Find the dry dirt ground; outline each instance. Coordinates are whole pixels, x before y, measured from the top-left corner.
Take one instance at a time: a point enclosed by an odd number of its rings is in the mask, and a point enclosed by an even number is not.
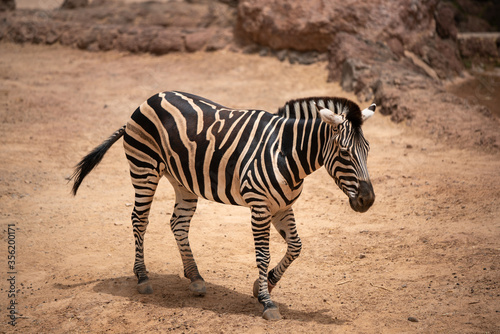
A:
[[[365,214],[352,212],[345,197],[323,169],[308,177],[295,211],[304,250],[272,293],[285,319],[270,323],[261,318],[262,308],[252,294],[252,285],[257,276],[248,209],[201,201],[192,223],[191,243],[202,274],[209,290],[204,298],[191,296],[169,223],[174,194],[166,180],[159,186],[146,239],[146,260],[155,292],[151,295],[138,295],[132,270],[134,250],[130,217],[133,194],[121,141],[110,150],[100,166],[86,179],[77,197],[72,197],[67,179],[80,158],[125,123],[133,110],[149,96],[163,90],[180,90],[195,93],[231,107],[275,110],[289,99],[317,95],[354,97],[341,91],[337,84],[326,83],[326,63],[304,66],[281,63],[275,59],[227,52],[165,55],[161,57],[116,53],[88,53],[56,46],[13,45],[0,42],[0,204],[1,229],[0,252],[0,332],[37,333],[133,333],[137,332],[212,333],[321,333],[340,332],[363,333],[498,333],[500,329],[500,248],[500,156],[436,143],[412,128],[395,124],[379,114],[365,124],[365,134],[371,145],[369,168],[377,198],[373,207]],[[17,326],[8,325],[10,277],[15,276]],[[272,266],[277,263],[287,247],[274,229],[271,235]],[[15,275],[8,274],[8,240],[15,239]]]

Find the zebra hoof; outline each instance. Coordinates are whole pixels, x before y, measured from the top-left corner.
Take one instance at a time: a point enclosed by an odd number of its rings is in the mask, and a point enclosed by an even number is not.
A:
[[[256,298],[258,298],[259,290],[259,279],[258,279],[254,282],[253,289],[253,296]],[[270,284],[268,281],[268,291],[270,294],[275,286]]]
[[[281,315],[277,307],[270,307],[272,308],[265,309],[263,313],[263,317],[265,320],[276,321],[281,319]]]
[[[142,282],[137,285],[137,289],[140,294],[152,294],[153,292],[153,290],[151,285],[148,280]]]
[[[189,286],[190,291],[192,291],[194,295],[199,296],[204,296],[206,293],[206,288],[205,281],[203,280],[196,280],[192,282],[191,282]]]
[[[255,280],[255,281],[253,285],[253,296],[256,298],[258,298],[259,288],[259,279]]]

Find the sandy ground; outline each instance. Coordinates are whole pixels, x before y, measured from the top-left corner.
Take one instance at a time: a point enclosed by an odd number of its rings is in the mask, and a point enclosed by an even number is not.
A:
[[[207,282],[208,294],[203,298],[191,296],[174,239],[168,224],[173,204],[173,192],[166,181],[159,187],[146,239],[146,259],[155,294],[138,295],[132,270],[134,249],[130,216],[133,193],[121,141],[108,152],[101,165],[86,179],[76,199],[70,196],[69,174],[81,157],[121,126],[140,103],[158,91],[175,89],[194,93],[232,107],[275,110],[289,99],[317,95],[354,97],[341,91],[338,85],[326,83],[325,63],[303,66],[281,63],[273,58],[227,53],[174,54],[160,57],[116,53],[88,53],[56,46],[14,45],[0,42],[0,213],[1,220],[0,263],[0,332],[39,333],[131,333],[140,332],[209,333],[318,333],[341,332],[364,333],[500,333],[500,301],[499,296],[500,156],[440,145],[407,126],[394,124],[380,114],[365,124],[365,134],[371,145],[369,167],[377,198],[373,207],[366,214],[356,214],[323,169],[307,178],[303,195],[294,207],[304,250],[272,293],[285,319],[269,323],[261,318],[262,307],[252,295],[252,284],[257,276],[248,209],[201,201],[192,223],[191,243],[201,272]],[[15,276],[16,308],[19,316],[15,327],[8,324],[10,277]],[[287,248],[277,232],[272,230],[272,266],[277,262]],[[8,268],[9,237],[15,240],[15,268]]]

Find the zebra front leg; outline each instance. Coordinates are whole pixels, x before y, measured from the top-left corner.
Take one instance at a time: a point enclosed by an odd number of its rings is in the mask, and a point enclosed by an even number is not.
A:
[[[268,290],[270,294],[286,270],[299,255],[302,247],[300,238],[297,233],[293,210],[290,208],[285,211],[275,214],[272,218],[272,223],[276,229],[288,244],[287,251],[282,259],[275,268],[269,271],[268,276]],[[257,279],[254,284],[254,295],[257,299],[259,288],[259,282]]]
[[[257,265],[259,271],[258,288],[257,290],[254,283],[254,293],[260,302],[264,307],[263,318],[267,320],[279,320],[281,317],[277,306],[272,302],[269,291],[267,276],[267,272],[270,260],[269,243],[270,228],[272,215],[270,213],[267,207],[252,206],[252,230],[254,239]]]
[[[268,278],[268,282],[270,289],[274,288],[286,270],[299,255],[302,247],[301,241],[298,235],[293,211],[291,207],[285,211],[274,215],[272,221],[274,226],[287,243],[287,249],[286,253],[276,267],[269,271]]]
[[[183,186],[173,183],[176,194],[176,202],[170,223],[171,224],[171,228],[176,240],[184,267],[184,273],[185,277],[191,280],[189,288],[196,296],[204,296],[206,293],[206,287],[205,282],[198,270],[190,245],[188,237],[190,224],[191,219],[196,209],[198,200],[197,196],[190,193]]]

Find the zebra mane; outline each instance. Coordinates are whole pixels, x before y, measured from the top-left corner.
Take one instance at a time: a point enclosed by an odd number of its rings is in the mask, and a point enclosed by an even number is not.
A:
[[[279,108],[278,113],[279,116],[292,119],[307,119],[319,117],[315,104],[319,107],[327,108],[337,114],[345,114],[346,119],[350,121],[355,128],[361,127],[362,123],[363,123],[361,111],[357,104],[345,98],[331,97],[312,97],[308,98],[304,98],[291,100],[286,103],[283,107]]]

